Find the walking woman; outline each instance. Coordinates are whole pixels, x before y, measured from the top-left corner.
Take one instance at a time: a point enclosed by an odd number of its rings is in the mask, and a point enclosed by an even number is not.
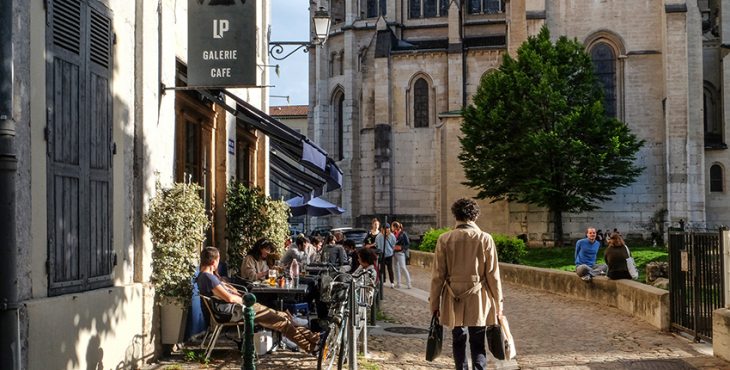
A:
[[[615,231],[609,238],[607,247],[604,253],[604,258],[608,267],[607,277],[613,280],[626,279],[632,280],[632,278],[628,269],[626,259],[630,257],[629,252],[620,234]]]
[[[409,238],[406,232],[404,231],[401,223],[394,221],[392,225],[394,234],[396,237],[396,241],[394,249],[395,264],[396,288],[400,288],[401,278],[401,269],[403,272],[407,282],[408,289],[412,288],[410,276],[406,266],[406,252],[408,251],[410,244]]]
[[[396,243],[396,238],[391,231],[391,226],[386,222],[383,226],[383,231],[376,236],[375,241],[378,250],[383,253],[383,263],[385,268],[387,268],[388,276],[391,283],[391,288],[395,288],[393,268],[392,262],[394,251],[394,247]]]
[[[454,230],[442,234],[437,241],[432,268],[432,278],[430,294],[430,308],[433,315],[440,316],[442,325],[452,327],[452,345],[454,361],[457,369],[462,370],[468,369],[468,364],[466,347],[469,342],[473,369],[486,369],[486,348],[485,344],[486,328],[496,324],[503,311],[503,298],[496,246],[490,234],[481,231],[475,222],[481,213],[475,199],[461,198],[454,203],[451,210],[456,220],[456,226]]]
[[[370,248],[375,247],[375,239],[380,233],[380,224],[377,218],[373,218],[371,224],[371,229],[368,233],[363,241],[363,246],[367,248]]]

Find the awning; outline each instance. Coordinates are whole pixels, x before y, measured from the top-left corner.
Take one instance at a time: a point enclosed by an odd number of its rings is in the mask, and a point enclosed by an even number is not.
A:
[[[342,188],[342,171],[336,164],[332,158],[327,157],[327,152],[318,146],[308,138],[292,129],[233,94],[226,90],[213,90],[197,89],[201,94],[226,110],[237,118],[249,124],[269,137],[271,141],[272,153],[270,163],[272,177],[287,185],[291,191],[309,199],[323,194],[325,182],[327,192]],[[225,102],[225,95],[236,101],[236,108],[232,107]],[[299,168],[299,164],[311,174]]]

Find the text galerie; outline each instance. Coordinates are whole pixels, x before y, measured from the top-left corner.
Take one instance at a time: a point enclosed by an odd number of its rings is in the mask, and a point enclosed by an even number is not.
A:
[[[216,50],[214,51],[203,51],[203,60],[237,60],[237,50]],[[213,20],[213,37],[219,39],[224,37],[225,32],[229,31],[229,20]],[[231,77],[231,68],[211,68],[211,77],[216,78]]]

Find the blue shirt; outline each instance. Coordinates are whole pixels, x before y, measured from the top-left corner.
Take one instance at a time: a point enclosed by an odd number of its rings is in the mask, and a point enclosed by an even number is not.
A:
[[[394,251],[394,247],[396,243],[396,238],[393,233],[390,233],[386,241],[384,233],[379,233],[376,237],[375,242],[377,249],[384,252],[384,257],[389,257],[393,256]]]
[[[208,297],[214,297],[213,289],[219,285],[220,285],[227,290],[222,284],[219,278],[212,273],[204,272],[200,272],[197,279],[197,284],[201,295]]]
[[[595,266],[596,257],[601,243],[597,240],[592,243],[590,241],[588,238],[580,239],[576,244],[575,255],[575,266],[586,265],[590,267]]]

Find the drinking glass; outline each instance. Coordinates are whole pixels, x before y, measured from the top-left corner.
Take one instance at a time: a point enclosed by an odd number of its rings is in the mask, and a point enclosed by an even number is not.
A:
[[[277,270],[273,269],[270,269],[269,272],[269,283],[271,286],[275,286],[276,283],[275,282],[277,274]]]

